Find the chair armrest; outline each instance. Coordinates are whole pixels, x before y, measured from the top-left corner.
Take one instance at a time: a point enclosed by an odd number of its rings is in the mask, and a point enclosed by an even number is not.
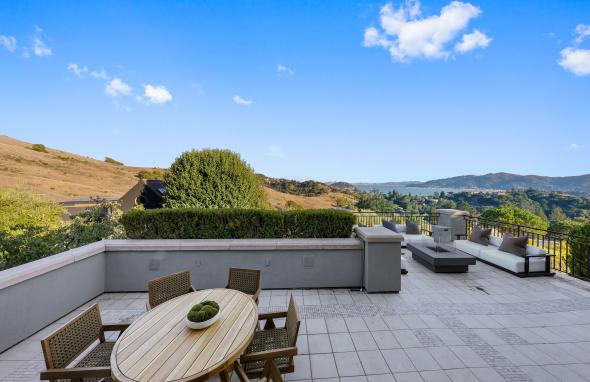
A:
[[[73,380],[77,379],[88,378],[106,378],[111,377],[111,368],[107,366],[108,367],[95,367],[79,368],[57,369],[51,369],[44,371],[40,373],[40,379],[43,380],[71,379]]]
[[[297,355],[297,347],[290,347],[286,348],[278,349],[273,350],[243,354],[240,358],[240,363],[247,363],[274,359],[284,357],[289,357]]]
[[[260,292],[261,294],[261,290],[262,289],[258,288],[255,293],[254,293],[252,297],[257,304],[258,304],[259,296]]]
[[[122,332],[128,328],[130,324],[131,323],[118,323],[114,324],[103,324],[102,327],[103,332]]]
[[[259,317],[258,315],[259,320],[265,320],[278,318],[282,318],[287,317],[287,311],[284,311],[280,312],[275,312],[263,313],[259,313]]]

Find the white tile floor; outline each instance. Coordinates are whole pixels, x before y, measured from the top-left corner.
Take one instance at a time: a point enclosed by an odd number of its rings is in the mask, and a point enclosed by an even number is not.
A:
[[[319,289],[309,290],[264,290],[260,297],[260,311],[285,308],[290,293],[294,293],[304,320],[298,342],[299,355],[295,359],[295,373],[284,376],[290,381],[354,382],[431,381],[590,381],[590,284],[567,277],[522,279],[479,263],[464,274],[434,274],[411,260],[410,254],[404,254],[408,259],[409,274],[402,277],[402,291],[398,294],[367,294],[359,291]],[[39,340],[77,313],[73,312],[0,355],[0,381],[37,381],[44,364]],[[139,293],[103,294],[78,309],[82,309],[98,301],[105,322],[129,321],[145,310],[145,294]]]

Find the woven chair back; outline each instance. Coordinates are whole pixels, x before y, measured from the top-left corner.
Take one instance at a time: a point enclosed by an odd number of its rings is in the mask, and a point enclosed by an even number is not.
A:
[[[230,268],[229,273],[228,288],[236,290],[252,295],[259,289],[260,285],[260,278],[261,274],[260,270],[234,268]]]
[[[148,281],[148,298],[150,307],[153,308],[176,297],[186,294],[192,291],[191,272],[190,270],[179,272]]]
[[[47,369],[56,369],[65,368],[96,340],[104,341],[104,335],[102,331],[102,323],[98,304],[95,304],[74,318],[45,339],[41,341]]]

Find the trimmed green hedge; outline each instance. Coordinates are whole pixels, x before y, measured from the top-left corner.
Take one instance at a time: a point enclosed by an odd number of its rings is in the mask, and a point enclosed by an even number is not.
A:
[[[164,208],[147,210],[131,210],[122,216],[121,221],[129,238],[134,239],[214,239],[247,238],[343,238],[350,237],[355,220],[353,215],[349,212],[336,210],[305,210],[279,211],[256,209],[231,209]]]

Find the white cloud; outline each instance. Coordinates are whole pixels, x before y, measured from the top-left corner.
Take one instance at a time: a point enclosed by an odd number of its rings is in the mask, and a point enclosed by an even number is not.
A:
[[[468,34],[464,34],[461,41],[455,45],[454,50],[460,53],[465,53],[473,50],[479,48],[484,48],[488,46],[492,40],[492,39],[487,36],[483,33],[476,29],[472,33]]]
[[[97,79],[108,80],[111,78],[106,74],[104,70],[100,70],[102,71],[92,71],[90,72],[90,76]]]
[[[578,144],[574,143],[573,143],[568,146],[569,151],[570,150],[574,150],[573,151],[579,150],[582,146]]]
[[[144,97],[147,98],[148,102],[154,104],[163,104],[172,101],[173,98],[170,92],[163,86],[154,86],[149,84],[144,87]]]
[[[281,147],[277,145],[271,145],[270,147],[269,145],[267,152],[267,156],[274,158],[283,158],[286,156],[285,155]]]
[[[112,97],[116,97],[120,95],[127,95],[131,93],[131,87],[118,78],[114,78],[106,85],[105,90],[105,94],[106,94]]]
[[[579,23],[576,27],[576,38],[573,43],[580,44],[583,42],[586,37],[590,36],[590,25],[580,24]]]
[[[15,37],[10,36],[0,35],[0,46],[2,46],[8,50],[8,51],[13,52],[16,50],[17,45],[17,41]]]
[[[278,64],[276,69],[278,73],[284,73],[288,74],[292,76],[295,74],[293,70],[290,68],[284,65],[280,64]]]
[[[445,59],[449,57],[448,45],[459,36],[460,32],[464,30],[472,19],[476,18],[482,13],[480,8],[471,4],[458,1],[453,1],[442,8],[440,15],[422,16],[419,0],[406,0],[405,4],[396,9],[389,3],[383,6],[380,11],[380,23],[381,31],[374,27],[366,28],[364,35],[364,47],[381,47],[387,50],[395,61],[402,62],[407,62],[415,58],[438,59]],[[478,40],[471,42],[474,38],[475,31],[462,37],[474,46],[470,49],[487,46],[490,42],[482,43],[490,38],[479,32],[482,36],[477,35]],[[468,48],[468,44],[464,46],[459,43],[459,49]]]
[[[249,105],[253,103],[253,101],[252,100],[248,100],[243,98],[238,95],[233,96],[233,100],[236,104],[241,105]]]
[[[72,71],[77,77],[81,78],[84,73],[88,72],[88,68],[86,67],[81,67],[74,63],[70,63],[67,67],[67,69]]]
[[[573,42],[573,46],[567,47],[560,52],[561,58],[558,62],[558,64],[568,71],[578,76],[590,75],[590,50],[581,48],[579,46],[590,34],[590,25],[578,24],[575,30],[576,36]]]
[[[590,75],[590,50],[570,47],[564,49],[560,52],[561,58],[558,63],[566,70],[578,76]]]

